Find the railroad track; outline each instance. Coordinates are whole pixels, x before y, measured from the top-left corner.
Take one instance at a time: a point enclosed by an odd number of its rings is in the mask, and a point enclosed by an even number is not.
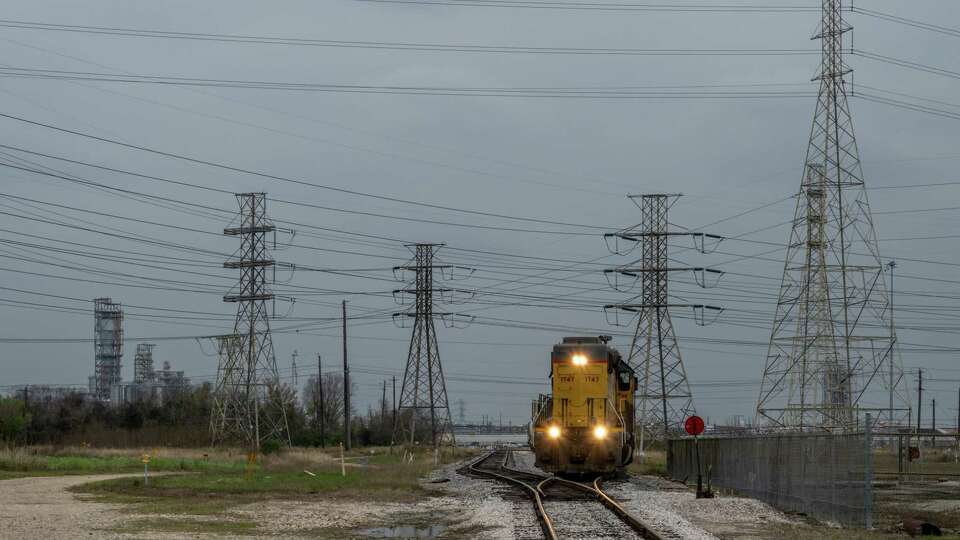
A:
[[[550,475],[526,471],[509,466],[511,451],[507,449],[496,449],[466,467],[469,472],[501,481],[522,489],[531,499],[545,539],[558,540],[562,533],[569,532],[569,536],[580,536],[584,537],[603,536],[618,538],[623,536],[623,524],[640,537],[649,540],[665,540],[669,537],[663,536],[639,519],[629,513],[602,489],[602,478],[598,477],[593,483],[578,482]],[[620,521],[612,523],[597,516],[590,517],[591,507],[585,515],[583,506],[584,502],[598,502],[617,517]],[[586,526],[598,527],[605,530],[585,532],[581,529]],[[556,506],[566,511],[548,511],[548,507]],[[574,507],[582,511],[571,512]]]

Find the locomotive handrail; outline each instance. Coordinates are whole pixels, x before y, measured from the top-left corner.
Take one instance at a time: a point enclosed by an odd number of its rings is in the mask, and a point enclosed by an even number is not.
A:
[[[552,396],[549,398],[544,400],[540,408],[538,409],[536,414],[532,420],[531,424],[536,424],[540,418],[547,406],[548,401],[552,404]]]
[[[626,431],[627,427],[626,422],[615,406],[608,397],[607,401],[611,406],[610,408],[615,412],[616,417],[619,421],[619,425],[622,426],[622,430],[620,432],[620,443],[621,447],[626,443],[627,437]]]
[[[619,412],[616,407],[614,403],[613,404],[608,396],[606,400],[615,414],[617,419],[619,420],[619,425],[625,428],[627,427],[626,422],[623,417]]]

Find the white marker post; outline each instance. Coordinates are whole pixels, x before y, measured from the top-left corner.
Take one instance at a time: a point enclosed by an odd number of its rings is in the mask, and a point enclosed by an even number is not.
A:
[[[142,458],[142,462],[144,465],[144,486],[149,486],[148,466],[150,459],[149,454],[143,454]]]

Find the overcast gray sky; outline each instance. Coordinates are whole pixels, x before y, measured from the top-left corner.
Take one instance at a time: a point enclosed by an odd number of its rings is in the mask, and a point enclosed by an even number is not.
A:
[[[576,99],[382,94],[177,86],[0,76],[0,112],[138,145],[313,183],[445,206],[616,229],[637,222],[640,213],[623,195],[661,190],[686,194],[672,209],[671,222],[693,229],[787,197],[798,189],[815,100],[816,55],[680,56],[513,54],[303,46],[129,37],[2,27],[0,41],[4,67],[174,77],[379,86],[506,88],[624,87],[730,85],[730,91],[800,91],[803,97],[730,99]],[[543,324],[617,332],[594,306],[626,299],[608,287],[600,269],[629,261],[609,254],[599,229],[514,221],[361,197],[175,160],[7,119],[0,119],[3,145],[233,192],[265,191],[273,198],[348,210],[519,231],[414,222],[270,202],[269,214],[296,235],[279,234],[277,260],[360,275],[278,270],[277,294],[297,297],[295,304],[277,302],[274,343],[281,374],[288,377],[291,352],[298,350],[302,376],[315,371],[317,352],[331,370],[340,362],[338,304],[346,296],[352,320],[350,348],[361,411],[378,398],[383,379],[402,375],[409,332],[381,315],[395,311],[392,268],[410,257],[399,241],[445,242],[440,259],[478,269],[462,286],[479,290],[474,302],[452,308],[477,315],[477,323],[465,329],[437,328],[451,403],[464,399],[469,419],[502,414],[505,422],[524,423],[532,397],[545,389],[549,347],[568,332],[517,327]],[[98,215],[7,197],[0,198],[1,283],[0,295],[0,384],[84,384],[93,367],[92,343],[9,343],[10,338],[92,338],[92,297],[109,296],[126,305],[124,377],[130,379],[136,339],[220,334],[230,330],[235,306],[220,301],[238,276],[220,263],[239,243],[220,234],[230,216],[108,191],[3,166],[1,194],[93,211]],[[344,0],[265,2],[227,0],[144,2],[8,1],[2,18],[17,21],[328,40],[507,46],[592,48],[816,50],[817,13],[652,13],[370,3]],[[715,325],[699,328],[686,311],[673,313],[697,409],[714,420],[734,414],[752,415],[763,364],[783,253],[770,245],[727,241],[711,256],[693,256],[681,239],[673,253],[685,264],[709,265],[766,279],[727,275],[720,290],[699,291],[686,276],[672,290],[683,299],[728,307]],[[869,191],[884,259],[898,259],[904,365],[929,367],[931,396],[943,401],[937,417],[952,421],[960,370],[952,354],[911,348],[956,345],[957,238],[897,240],[953,234],[959,210],[883,213],[959,206],[960,185]],[[851,102],[868,186],[901,186],[957,181],[959,121],[853,98]],[[856,49],[956,71],[959,38],[853,14]],[[234,211],[234,197],[3,149],[0,164],[57,171],[106,185]],[[958,80],[852,56],[855,84],[916,97],[884,95],[955,112]],[[786,200],[704,230],[729,237],[764,228],[747,239],[785,243],[794,202]],[[208,341],[156,340],[155,361],[168,360],[198,381],[211,379],[217,368]],[[869,8],[946,26],[957,26],[960,7],[953,1],[872,0]],[[208,234],[118,219],[107,214],[201,230]],[[206,256],[161,244],[157,241],[210,250]],[[558,305],[542,298],[574,294],[574,303]],[[710,342],[719,337],[744,341],[743,346]],[[141,242],[97,233],[139,235]],[[476,376],[502,378],[497,384],[479,383]],[[769,5],[820,4],[770,0]],[[312,225],[371,236],[322,231]]]

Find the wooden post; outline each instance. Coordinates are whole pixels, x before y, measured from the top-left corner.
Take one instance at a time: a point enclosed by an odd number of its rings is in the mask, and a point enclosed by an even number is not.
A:
[[[343,327],[342,331],[343,347],[343,373],[344,395],[344,438],[346,450],[351,450],[351,435],[350,404],[350,385],[348,361],[347,350],[347,333],[346,310],[346,300],[342,300],[342,317]]]

